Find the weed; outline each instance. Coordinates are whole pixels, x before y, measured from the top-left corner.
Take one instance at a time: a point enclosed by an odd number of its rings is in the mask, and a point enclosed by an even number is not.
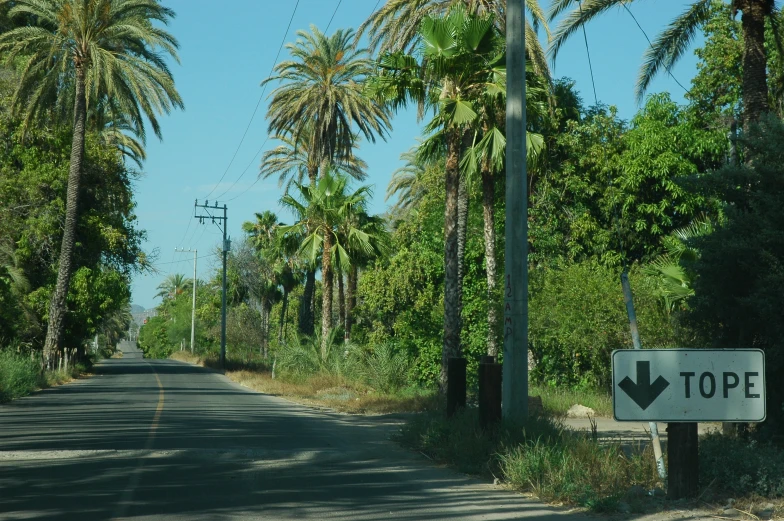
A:
[[[420,414],[405,425],[398,438],[402,445],[422,452],[432,459],[450,464],[465,472],[490,475],[501,475],[505,481],[518,489],[531,491],[543,500],[581,505],[598,512],[615,510],[620,500],[631,485],[638,484],[650,489],[658,484],[655,465],[649,451],[624,451],[620,444],[600,443],[572,432],[554,418],[531,416],[524,427],[505,424],[484,430],[479,427],[477,409],[466,409],[450,419],[436,412]]]

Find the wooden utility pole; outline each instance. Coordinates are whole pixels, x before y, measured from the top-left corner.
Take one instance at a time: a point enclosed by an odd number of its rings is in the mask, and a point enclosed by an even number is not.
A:
[[[507,0],[506,21],[507,67],[506,141],[505,254],[504,302],[504,332],[502,398],[502,413],[505,420],[524,424],[528,415],[528,316],[527,287],[528,283],[527,262],[527,192],[525,74],[525,12],[524,0]]]
[[[197,200],[194,206],[204,209],[208,215],[198,215],[194,216],[203,224],[207,219],[222,229],[223,236],[222,253],[222,298],[221,321],[221,335],[220,364],[221,368],[225,370],[226,344],[226,317],[227,307],[226,303],[227,289],[227,256],[230,249],[230,240],[227,236],[227,207],[225,204],[221,207],[215,202],[211,207],[208,201],[200,205]],[[219,210],[223,209],[223,216],[209,214],[209,210]]]

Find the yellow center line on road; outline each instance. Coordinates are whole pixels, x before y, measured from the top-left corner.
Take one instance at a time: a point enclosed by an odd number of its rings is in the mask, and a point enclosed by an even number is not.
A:
[[[150,365],[159,388],[159,396],[158,403],[152,423],[149,430],[147,441],[144,448],[147,450],[151,449],[156,436],[156,434],[159,424],[160,418],[162,414],[165,400],[164,401],[165,395],[164,388],[159,376],[155,371],[152,365]]]
[[[144,466],[144,455],[139,458],[137,467],[132,471],[128,485],[123,493],[116,511],[112,518],[113,521],[122,519],[126,514],[141,479],[142,470]],[[158,401],[155,413],[152,422],[148,431],[147,439],[144,448],[145,451],[152,449],[164,407],[165,399],[164,387],[159,377],[152,364],[148,364],[156,380],[159,390]]]

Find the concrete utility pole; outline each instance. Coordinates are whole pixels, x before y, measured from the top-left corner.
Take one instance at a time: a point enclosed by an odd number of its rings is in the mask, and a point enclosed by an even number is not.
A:
[[[502,413],[505,420],[521,423],[526,421],[528,414],[528,333],[527,212],[526,127],[525,82],[525,46],[524,33],[525,21],[524,0],[507,0],[506,25],[507,61],[506,150],[505,268],[504,289],[504,327]]]
[[[192,250],[190,249],[187,250],[175,248],[175,251],[182,252],[188,252],[193,251],[194,257],[193,264],[192,305],[192,321],[190,346],[192,354],[195,352],[195,315],[196,301],[197,279],[197,249]]]
[[[226,307],[227,285],[227,255],[230,250],[230,240],[227,236],[227,206],[224,204],[221,208],[216,202],[210,207],[209,200],[200,205],[196,199],[195,206],[206,210],[207,215],[196,215],[195,218],[199,219],[202,224],[208,219],[222,229],[223,236],[222,257],[222,300],[221,323],[221,337],[220,364],[221,368],[225,368],[226,346]],[[209,210],[219,210],[223,209],[223,216],[214,216],[209,213]]]

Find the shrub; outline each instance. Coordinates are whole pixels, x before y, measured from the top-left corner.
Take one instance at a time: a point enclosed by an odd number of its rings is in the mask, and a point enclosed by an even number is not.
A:
[[[737,495],[757,494],[766,497],[784,497],[784,452],[780,447],[770,444],[723,436],[717,433],[713,433],[700,438],[699,450],[700,481],[704,484],[712,483],[715,489]]]
[[[363,359],[362,371],[368,384],[376,389],[386,392],[394,392],[405,386],[407,382],[410,365],[406,353],[401,350],[392,342],[384,342],[373,347],[372,351]]]
[[[321,348],[321,335],[317,334],[312,337],[296,337],[279,348],[276,352],[277,366],[282,373],[297,377],[304,377],[324,373],[336,376],[355,375],[359,356],[356,346],[336,343],[337,329],[333,329],[327,340],[325,353]]]
[[[558,269],[540,269],[531,271],[530,327],[530,347],[537,364],[531,375],[534,381],[552,386],[588,389],[598,387],[609,389],[611,374],[610,356],[614,349],[633,348],[618,270],[590,261],[577,264],[570,264]],[[630,275],[641,338],[644,347],[672,347],[675,342],[673,327],[657,293],[657,280],[634,269]]]
[[[612,510],[622,496],[635,484],[651,489],[660,484],[650,449],[625,451],[619,443],[605,443],[570,430],[552,418],[531,416],[523,429],[507,424],[484,430],[479,426],[477,409],[465,409],[449,419],[436,412],[421,414],[415,417],[404,426],[398,438],[403,445],[421,451],[435,460],[452,464],[463,472],[499,475],[516,489],[532,491],[541,499],[585,506],[597,511]]]
[[[40,386],[41,380],[39,363],[27,357],[18,355],[8,350],[0,350],[0,403],[9,401],[28,394]]]

